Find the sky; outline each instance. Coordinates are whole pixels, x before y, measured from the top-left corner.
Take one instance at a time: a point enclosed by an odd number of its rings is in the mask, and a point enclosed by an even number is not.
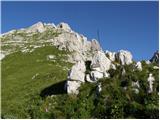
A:
[[[99,2],[67,2],[35,2],[2,2],[1,7],[2,14],[1,19],[2,24],[1,29],[2,33],[15,29],[23,28],[28,27],[40,21],[47,23],[52,23],[57,24],[61,22],[67,22],[73,30],[86,36],[90,40],[94,38],[97,39],[97,30],[99,30],[99,40],[103,50],[115,51],[116,52],[121,49],[125,50],[129,50],[133,55],[133,59],[137,61],[140,60],[146,60],[150,59],[155,51],[159,49],[159,23],[158,2],[154,1],[133,1],[117,2],[113,1]]]

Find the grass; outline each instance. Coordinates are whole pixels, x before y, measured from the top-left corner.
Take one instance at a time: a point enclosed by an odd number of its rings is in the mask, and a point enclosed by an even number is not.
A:
[[[25,107],[32,103],[30,103],[33,97],[39,97],[42,90],[58,82],[63,81],[67,78],[67,70],[62,68],[70,68],[71,64],[64,61],[66,57],[67,52],[58,50],[52,46],[45,46],[47,47],[39,48],[35,49],[33,52],[29,53],[16,52],[7,56],[2,60],[2,65],[1,63],[2,69],[2,78],[1,85],[2,83],[1,91],[2,95],[1,99],[2,103],[2,117],[5,118],[30,118],[30,116],[28,112],[27,111],[27,107]],[[47,60],[47,55],[55,55],[56,57],[55,62]]]

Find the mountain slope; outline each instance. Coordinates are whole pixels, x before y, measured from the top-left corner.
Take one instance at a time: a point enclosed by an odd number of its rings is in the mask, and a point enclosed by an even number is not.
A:
[[[143,61],[135,62],[132,57],[132,54],[128,51],[121,50],[116,53],[108,51],[104,52],[99,44],[95,39],[89,40],[84,36],[72,30],[69,25],[65,23],[61,23],[56,26],[53,24],[48,24],[39,22],[29,27],[11,31],[1,35],[1,46],[2,86],[2,118],[85,118],[158,118],[159,108],[158,109],[159,91],[159,69],[158,65],[159,61],[159,53],[157,52],[150,61]]]

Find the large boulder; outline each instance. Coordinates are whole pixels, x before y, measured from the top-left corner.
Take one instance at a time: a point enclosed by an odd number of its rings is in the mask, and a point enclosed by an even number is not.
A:
[[[79,81],[68,81],[70,80],[66,81],[65,87],[65,91],[66,90],[68,94],[76,94],[76,96],[79,92],[79,87],[81,86],[81,82]]]
[[[78,90],[82,82],[85,82],[85,73],[86,69],[84,61],[80,61],[78,62],[73,66],[72,67],[68,74],[68,79],[65,85],[65,88],[68,94],[78,94],[79,91]]]
[[[85,73],[86,69],[84,61],[80,61],[76,63],[71,69],[69,73],[68,78],[69,80],[73,80],[78,81],[85,82]]]
[[[121,64],[122,65],[126,65],[124,64],[128,65],[132,63],[133,62],[132,59],[132,55],[129,51],[121,50],[117,53],[116,52],[116,56],[117,62],[118,60]]]
[[[105,73],[105,72],[109,70],[111,66],[111,61],[108,59],[103,51],[97,51],[93,57],[91,62],[91,66],[97,65],[98,64],[100,68],[101,71]]]

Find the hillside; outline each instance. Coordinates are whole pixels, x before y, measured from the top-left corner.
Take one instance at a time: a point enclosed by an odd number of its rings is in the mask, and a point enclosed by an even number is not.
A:
[[[13,30],[1,35],[1,81],[2,85],[1,89],[2,93],[1,100],[2,109],[1,114],[1,118],[74,118],[114,118],[159,118],[159,51],[155,52],[151,60],[145,61],[144,60],[136,62],[129,51],[125,50],[121,50],[117,52],[103,51],[97,40],[94,39],[90,40],[86,37],[72,30],[69,25],[65,23],[61,23],[56,26],[55,24],[39,22],[29,27],[17,30]]]

